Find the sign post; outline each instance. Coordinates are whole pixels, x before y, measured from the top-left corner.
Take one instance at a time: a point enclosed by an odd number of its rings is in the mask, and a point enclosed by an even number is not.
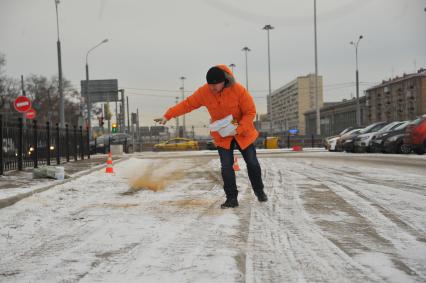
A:
[[[36,111],[33,109],[29,109],[25,114],[26,119],[33,120],[36,116]]]

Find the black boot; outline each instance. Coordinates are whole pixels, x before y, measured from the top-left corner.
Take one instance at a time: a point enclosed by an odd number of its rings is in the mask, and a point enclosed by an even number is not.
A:
[[[233,208],[238,206],[239,205],[238,202],[237,198],[227,198],[225,202],[222,205],[221,203],[221,207],[222,209],[229,208]]]
[[[263,190],[262,191],[254,192],[259,202],[266,202],[268,200],[267,196]]]

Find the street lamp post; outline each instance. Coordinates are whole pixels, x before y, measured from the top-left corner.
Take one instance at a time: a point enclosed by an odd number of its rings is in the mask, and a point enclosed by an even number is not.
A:
[[[246,52],[245,53],[245,60],[246,82],[246,88],[248,91],[248,68],[247,53],[252,50],[246,46],[247,47],[242,48],[242,51]]]
[[[88,119],[89,137],[91,136],[91,104],[89,90],[89,74],[88,57],[89,53],[97,47],[104,43],[108,42],[108,39],[104,39],[104,40],[96,45],[90,49],[88,51],[86,55],[86,92],[87,103]]]
[[[359,101],[359,81],[358,62],[358,46],[360,41],[363,37],[364,36],[360,35],[357,40],[356,42],[352,41],[349,43],[355,47],[356,63],[356,120],[357,126],[361,126],[360,104]]]
[[[315,71],[315,95],[316,115],[316,133],[319,137],[321,134],[320,113],[319,97],[318,86],[318,66],[317,45],[317,34],[316,5],[316,0],[314,0],[314,43]]]
[[[178,117],[174,118],[176,119],[176,138],[179,138],[179,119]],[[175,97],[176,99],[176,105],[178,102],[179,97]]]
[[[61,44],[59,36],[59,30],[58,9],[58,5],[60,2],[59,0],[55,0],[56,15],[57,25],[57,45],[58,65],[58,82],[59,102],[59,110],[60,126],[63,127],[65,126],[64,101],[63,87],[62,80],[62,72],[61,51]]]
[[[233,63],[232,62],[229,66],[231,69],[232,73],[234,73],[234,67],[235,67],[237,66]]]
[[[270,124],[270,132],[272,135],[272,104],[271,99],[272,101],[271,94],[271,80],[270,61],[270,46],[269,31],[273,29],[274,29],[274,27],[270,25],[266,25],[262,28],[267,31],[267,35],[268,51],[268,69],[269,87],[269,102],[270,118],[269,116]]]
[[[182,82],[182,88],[181,86],[182,94],[182,102],[185,98],[184,87],[184,80],[187,78],[183,76],[181,77],[180,78]],[[187,137],[186,136],[186,123],[185,116],[184,114],[182,119],[183,123],[183,138]]]

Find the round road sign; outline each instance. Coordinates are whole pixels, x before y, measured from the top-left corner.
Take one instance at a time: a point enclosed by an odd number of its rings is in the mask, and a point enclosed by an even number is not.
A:
[[[30,108],[31,110],[31,101],[25,96],[20,96],[16,98],[14,102],[14,106],[17,111],[22,113],[27,112]]]
[[[29,109],[25,114],[26,119],[30,119],[31,120],[35,118],[36,116],[36,111],[33,109]]]

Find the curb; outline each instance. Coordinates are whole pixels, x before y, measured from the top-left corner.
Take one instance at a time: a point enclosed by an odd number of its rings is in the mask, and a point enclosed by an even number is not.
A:
[[[10,206],[18,202],[23,199],[31,196],[34,194],[40,193],[59,185],[61,185],[89,174],[93,172],[106,167],[105,163],[100,165],[97,165],[93,167],[76,173],[70,176],[70,178],[58,181],[54,181],[50,184],[44,187],[39,188],[32,191],[20,194],[10,197],[4,199],[0,199],[0,209]],[[121,158],[115,161],[115,164],[122,162],[130,158],[131,157],[121,157]]]

